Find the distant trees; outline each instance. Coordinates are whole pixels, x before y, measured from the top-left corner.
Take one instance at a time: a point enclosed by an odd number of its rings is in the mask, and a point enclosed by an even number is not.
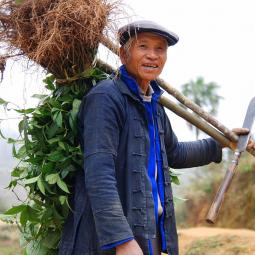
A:
[[[195,81],[191,80],[187,83],[183,84],[181,87],[182,93],[198,105],[208,112],[213,115],[216,115],[217,113],[220,100],[223,98],[217,94],[217,91],[220,86],[213,82],[206,83],[203,77],[198,77]],[[198,139],[200,132],[200,130],[188,122],[187,123],[188,127],[192,130],[190,131],[195,131],[196,139]]]

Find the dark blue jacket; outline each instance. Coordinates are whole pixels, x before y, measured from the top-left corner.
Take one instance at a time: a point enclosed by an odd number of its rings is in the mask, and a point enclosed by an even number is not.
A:
[[[115,254],[115,248],[103,252],[100,247],[126,239],[134,237],[142,249],[145,255],[149,255],[148,239],[155,238],[156,229],[153,198],[150,179],[148,175],[148,152],[150,147],[147,120],[144,106],[138,98],[127,87],[121,80],[105,80],[94,87],[84,99],[79,112],[79,125],[81,137],[81,145],[84,152],[84,172],[78,172],[76,176],[74,196],[72,205],[73,209],[66,222],[61,241],[59,255],[98,255]],[[175,168],[185,168],[203,165],[213,162],[221,162],[221,149],[213,139],[208,139],[192,142],[179,142],[172,129],[169,121],[162,106],[157,104],[156,113],[163,165],[164,188],[164,207],[165,217],[164,224],[167,247],[167,252],[172,255],[178,255],[178,239],[176,229],[171,182],[169,171],[169,166]]]

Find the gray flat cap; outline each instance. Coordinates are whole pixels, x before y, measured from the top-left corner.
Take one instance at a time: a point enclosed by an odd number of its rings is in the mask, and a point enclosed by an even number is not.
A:
[[[118,30],[118,33],[119,41],[122,46],[133,36],[139,33],[144,32],[150,32],[154,33],[163,37],[167,40],[168,44],[168,46],[172,46],[178,42],[179,38],[176,34],[170,31],[158,24],[154,22],[146,20],[142,20],[140,21],[136,21],[128,24],[122,27]]]

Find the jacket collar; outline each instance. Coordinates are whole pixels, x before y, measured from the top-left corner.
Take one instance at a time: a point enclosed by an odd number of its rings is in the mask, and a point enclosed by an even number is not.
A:
[[[140,94],[139,86],[138,85],[134,78],[129,75],[124,65],[122,65],[119,69],[119,79],[117,79],[121,82],[118,82],[120,91],[124,94],[125,94],[133,98],[134,100],[142,102],[143,100]],[[159,97],[163,94],[163,92],[159,87],[156,81],[154,80],[150,82],[150,84],[154,92],[152,95],[152,100],[158,101]]]

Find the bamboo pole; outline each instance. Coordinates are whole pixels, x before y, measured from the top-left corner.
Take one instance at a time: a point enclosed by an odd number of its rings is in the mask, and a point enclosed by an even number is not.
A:
[[[203,109],[188,98],[169,84],[167,83],[163,80],[159,78],[157,80],[160,86],[161,87],[166,91],[177,99],[177,100],[197,114],[220,131],[228,138],[233,142],[237,142],[238,141],[238,137],[237,135],[222,124],[214,117],[205,111]]]
[[[162,95],[159,100],[160,103],[164,106],[172,111],[176,114],[192,124],[212,137],[220,143],[223,147],[227,147],[231,148],[232,146],[231,141],[220,132],[216,129],[200,118],[195,114],[189,112],[179,105],[175,103],[166,97]]]
[[[238,142],[238,136],[218,121],[215,118],[205,111],[202,108],[186,97],[180,92],[172,86],[164,81],[163,79],[158,78],[157,80],[159,85],[166,91],[173,96],[180,102],[188,108],[199,115],[199,116],[205,120],[220,131],[229,139],[234,142]],[[104,39],[100,42],[110,50],[117,55],[118,55],[119,51],[119,48],[107,38],[102,38]]]
[[[210,125],[205,121],[197,116],[197,115],[193,113],[193,114],[189,112],[182,107],[163,95],[162,95],[159,100],[160,103],[165,107],[180,117],[184,119],[192,124],[219,142],[223,147],[227,147],[232,150],[236,149],[233,146],[233,142],[215,128]],[[113,67],[99,59],[98,59],[96,63],[96,66],[101,69],[108,73],[112,73],[115,71]],[[250,149],[246,149],[251,155],[255,156],[255,151]]]

